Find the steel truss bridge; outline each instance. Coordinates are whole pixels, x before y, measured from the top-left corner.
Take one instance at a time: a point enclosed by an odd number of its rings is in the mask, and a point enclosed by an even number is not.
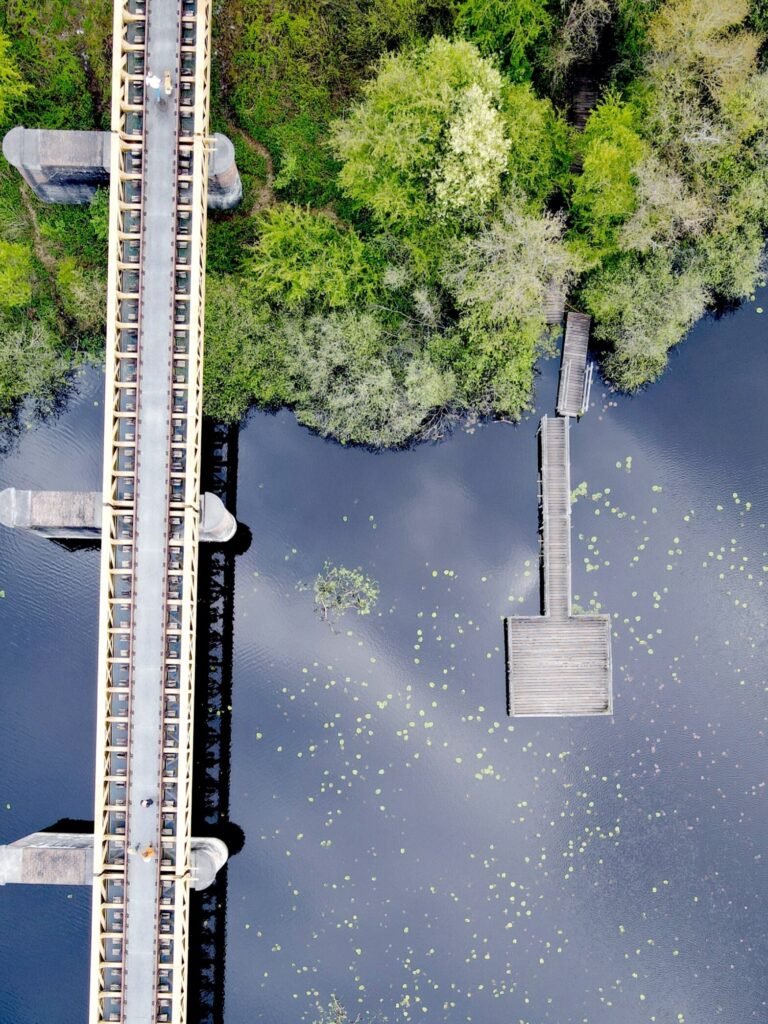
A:
[[[202,365],[209,130],[210,0],[118,0],[115,7],[111,124],[111,167],[102,532],[92,921],[90,1023],[184,1024],[186,1013],[189,906],[192,873],[191,832],[193,709],[200,497]],[[170,94],[150,95],[146,76],[155,74],[163,82],[170,71]]]

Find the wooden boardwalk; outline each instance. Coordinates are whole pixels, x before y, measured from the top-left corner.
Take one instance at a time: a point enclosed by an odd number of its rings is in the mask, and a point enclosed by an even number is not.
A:
[[[570,312],[567,317],[565,335],[562,352],[557,404],[557,413],[562,416],[578,417],[587,411],[592,379],[592,367],[587,365],[587,355],[591,322],[591,318],[585,314]]]
[[[543,617],[512,617],[505,620],[508,700],[508,713],[517,716],[551,716],[612,714],[611,624],[608,615],[571,615],[571,583],[569,429],[568,417],[542,418],[539,434],[541,547],[543,587]]]
[[[570,614],[571,592],[570,526],[570,497],[569,419],[565,418],[550,418],[545,416],[541,422],[539,433],[541,536],[543,571],[543,612],[555,618],[565,618]]]
[[[561,324],[565,317],[566,294],[565,289],[562,285],[550,284],[546,291],[544,302],[544,311],[546,324],[550,326]]]

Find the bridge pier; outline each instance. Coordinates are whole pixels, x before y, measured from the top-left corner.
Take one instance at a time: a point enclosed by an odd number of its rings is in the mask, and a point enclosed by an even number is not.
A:
[[[33,129],[16,126],[4,136],[2,146],[3,154],[8,162],[15,167],[40,200],[50,203],[88,204],[99,186],[106,187],[110,182],[111,132]],[[209,164],[208,208],[218,210],[234,209],[242,197],[242,184],[236,164],[234,146],[227,136],[216,132]]]
[[[10,528],[23,529],[51,539],[78,540],[98,540],[101,535],[103,508],[101,491],[48,491],[7,488],[0,492],[0,524]],[[237,530],[237,522],[217,495],[205,492],[201,496],[200,527],[200,542],[224,543],[230,540]]]
[[[0,885],[9,884],[90,885],[94,882],[93,862],[94,842],[92,834],[46,832],[36,832],[7,845],[0,845]],[[191,838],[192,859],[191,887],[196,890],[203,890],[213,884],[217,874],[228,860],[228,848],[222,840],[212,837]]]

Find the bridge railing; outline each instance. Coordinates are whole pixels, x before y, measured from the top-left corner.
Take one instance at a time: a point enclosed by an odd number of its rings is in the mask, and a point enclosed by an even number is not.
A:
[[[138,408],[138,332],[141,315],[142,239],[142,196],[144,188],[145,49],[146,20],[139,3],[115,4],[112,107],[112,186],[110,191],[106,361],[109,400],[105,404],[104,507],[100,590],[101,594],[97,699],[97,719],[92,966],[90,1020],[96,1021],[122,1020],[124,999],[125,909],[127,875],[126,820],[130,781],[130,743],[137,426]]]

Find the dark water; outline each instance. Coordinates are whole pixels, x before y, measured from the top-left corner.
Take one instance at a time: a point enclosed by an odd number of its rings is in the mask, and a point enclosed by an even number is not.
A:
[[[237,514],[253,533],[251,547],[236,558],[231,691],[213,713],[231,734],[229,816],[244,831],[245,847],[229,864],[226,890],[225,1023],[309,1021],[334,992],[352,1011],[365,1010],[386,1020],[523,1024],[698,1024],[766,1021],[766,661],[768,518],[765,317],[752,302],[727,319],[698,326],[659,385],[631,400],[594,392],[594,407],[571,432],[572,485],[587,484],[574,509],[574,590],[580,605],[614,612],[614,718],[510,721],[506,718],[501,615],[538,610],[535,417],[517,427],[495,424],[407,453],[372,455],[327,444],[296,426],[290,415],[254,416],[240,434]],[[1,840],[8,841],[62,817],[91,817],[98,556],[3,532],[0,537]],[[9,887],[0,892],[0,1022],[81,1024],[86,1014],[89,896],[86,892]],[[0,486],[98,487],[102,382],[92,373],[60,420],[31,431],[0,464]],[[373,615],[342,617],[335,632],[317,618],[305,589],[326,560],[361,567],[380,582],[381,596]],[[548,363],[539,384],[539,410],[552,411],[556,365]]]

